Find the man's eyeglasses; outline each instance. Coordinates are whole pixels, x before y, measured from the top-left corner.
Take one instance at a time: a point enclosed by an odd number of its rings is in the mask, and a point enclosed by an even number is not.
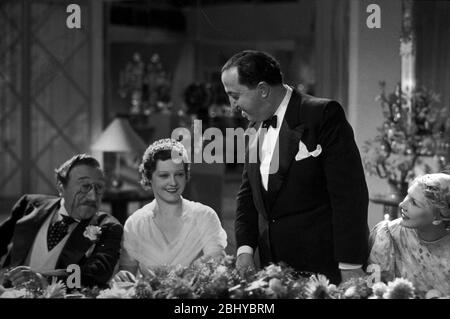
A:
[[[87,183],[80,185],[80,190],[81,192],[86,194],[88,193],[94,188],[96,194],[98,195],[102,195],[104,194],[106,189],[105,185],[101,184]]]

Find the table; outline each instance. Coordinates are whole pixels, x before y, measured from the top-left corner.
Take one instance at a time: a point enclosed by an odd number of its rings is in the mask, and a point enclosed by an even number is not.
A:
[[[392,220],[398,218],[399,214],[399,207],[398,205],[400,204],[401,200],[396,197],[392,195],[377,195],[370,198],[370,201],[376,204],[380,204],[383,205],[383,215],[389,215],[389,220]]]
[[[128,204],[131,202],[139,202],[143,205],[148,202],[154,199],[154,195],[151,191],[147,191],[135,189],[129,189],[125,190],[117,189],[111,189],[107,190],[103,196],[103,202],[111,204],[111,214],[118,219],[123,226],[128,216]]]

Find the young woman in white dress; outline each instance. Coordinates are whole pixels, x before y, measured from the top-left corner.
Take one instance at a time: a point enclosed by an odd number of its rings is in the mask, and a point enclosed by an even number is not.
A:
[[[227,236],[215,211],[210,207],[197,202],[189,201],[181,196],[189,178],[189,167],[186,150],[182,144],[172,139],[162,139],[149,146],[145,152],[140,166],[141,182],[144,187],[151,188],[155,198],[152,202],[133,213],[127,220],[124,227],[123,247],[119,264],[119,272],[113,280],[119,281],[132,280],[139,273],[146,276],[153,267],[162,266],[190,265],[193,261],[202,256],[218,257],[225,255],[224,251],[227,244]]]

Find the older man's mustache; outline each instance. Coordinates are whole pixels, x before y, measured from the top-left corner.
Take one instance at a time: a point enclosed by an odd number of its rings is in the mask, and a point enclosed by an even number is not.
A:
[[[98,206],[97,202],[93,201],[84,201],[86,202],[81,202],[80,205],[89,206],[94,207],[92,208],[97,208]]]

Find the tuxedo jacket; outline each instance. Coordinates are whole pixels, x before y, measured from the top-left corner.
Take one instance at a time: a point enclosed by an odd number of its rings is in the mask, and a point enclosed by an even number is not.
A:
[[[368,256],[368,227],[367,222],[368,192],[359,151],[356,145],[352,129],[346,119],[342,107],[335,101],[313,97],[293,90],[280,130],[277,142],[279,155],[278,172],[269,175],[268,192],[262,188],[259,164],[249,161],[249,149],[247,143],[246,152],[246,161],[244,166],[241,185],[237,197],[237,206],[235,229],[237,247],[248,245],[254,249],[258,248],[261,264],[266,265],[271,262],[284,262],[300,271],[320,273],[327,275],[333,282],[340,282],[339,262],[359,264],[365,264]],[[320,145],[323,151],[316,157],[310,156],[299,161],[295,159],[301,141],[310,153]],[[257,130],[262,123],[250,122],[249,127]]]
[[[123,231],[122,225],[112,216],[103,212],[99,212],[89,220],[82,220],[71,233],[63,248],[56,264],[56,269],[66,269],[69,264],[76,264],[80,266],[81,274],[81,285],[86,286],[96,286],[103,287],[112,276],[116,264],[119,258]],[[0,258],[7,254],[3,267],[11,267],[23,265],[32,247],[39,230],[48,216],[60,208],[60,198],[46,195],[23,195],[13,207],[11,216],[0,225]],[[88,225],[100,226],[102,230],[100,237],[91,255],[86,257],[87,252],[94,243],[82,234]]]

